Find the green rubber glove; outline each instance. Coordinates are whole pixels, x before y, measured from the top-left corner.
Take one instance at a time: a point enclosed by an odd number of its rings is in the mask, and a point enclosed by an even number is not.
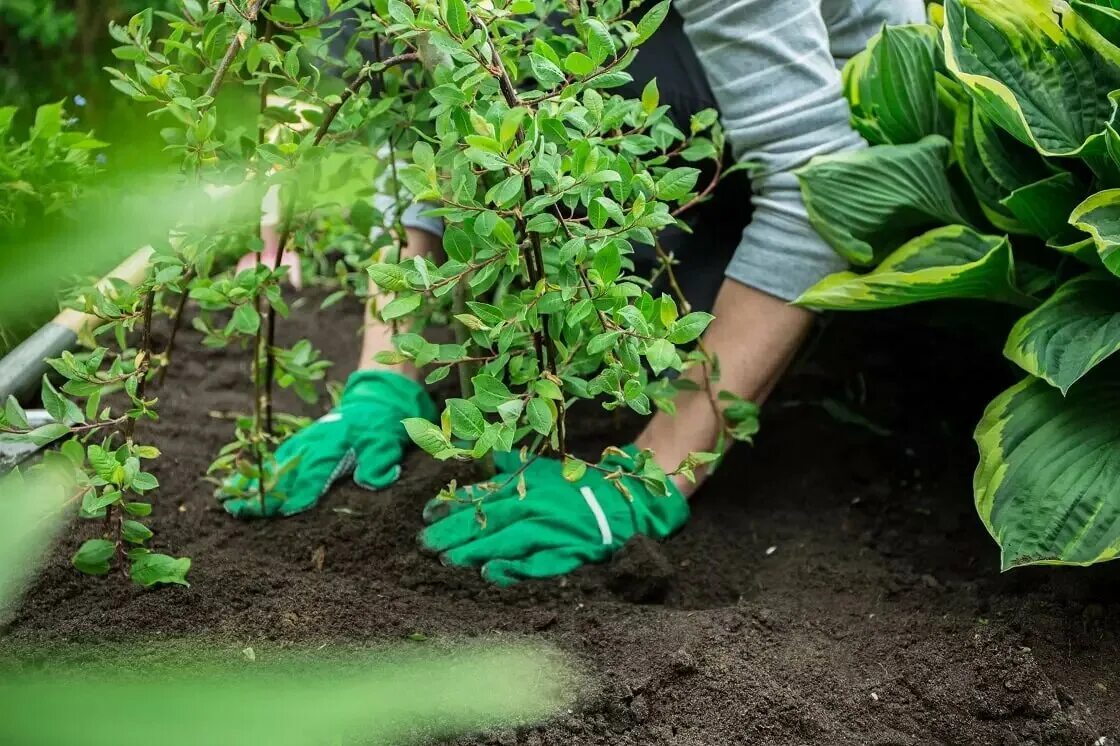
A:
[[[237,475],[227,481],[224,508],[236,517],[291,516],[313,508],[335,482],[352,474],[357,485],[372,490],[383,489],[399,479],[403,457],[410,440],[401,421],[412,417],[437,418],[436,405],[420,384],[402,375],[387,371],[360,371],[351,375],[338,406],[329,413],[281,444],[274,455],[281,468],[297,461],[279,477],[275,490],[277,495],[267,495],[263,507],[258,497],[240,498],[230,496],[256,491],[256,480]]]
[[[681,528],[689,517],[688,502],[671,484],[668,496],[655,496],[636,478],[622,478],[631,496],[630,500],[599,471],[592,468],[576,483],[565,480],[560,461],[540,457],[525,470],[526,496],[520,499],[511,470],[498,474],[492,482],[502,486],[483,502],[487,525],[482,527],[471,504],[434,499],[425,507],[424,518],[430,525],[418,537],[423,548],[438,554],[445,565],[459,567],[481,567],[484,579],[504,588],[525,579],[546,578],[567,574],[583,565],[605,561],[637,533],[662,540]],[[610,456],[601,464],[605,469],[627,471],[637,450],[628,447],[630,457]],[[516,460],[497,459],[501,467],[515,467]],[[459,490],[459,497],[468,501],[472,488]]]

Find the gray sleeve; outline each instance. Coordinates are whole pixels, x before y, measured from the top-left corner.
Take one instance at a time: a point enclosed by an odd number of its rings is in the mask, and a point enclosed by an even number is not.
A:
[[[426,211],[434,209],[439,206],[429,203],[420,202],[410,204],[403,213],[401,219],[401,224],[406,227],[425,231],[439,237],[443,237],[444,227],[443,221],[439,218],[425,215]]]
[[[856,150],[867,146],[850,125],[850,111],[842,93],[840,75],[832,52],[828,28],[822,15],[821,0],[678,0],[675,4],[685,21],[685,29],[707,74],[735,157],[756,165],[752,173],[755,215],[725,273],[732,279],[786,300],[793,300],[826,275],[844,269],[846,264],[811,227],[794,171],[816,156]]]

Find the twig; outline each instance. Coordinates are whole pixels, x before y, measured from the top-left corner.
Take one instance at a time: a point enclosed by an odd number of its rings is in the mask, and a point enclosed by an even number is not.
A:
[[[485,35],[491,52],[490,72],[497,77],[502,94],[510,108],[516,108],[522,103],[495,45],[490,42],[489,29],[472,15],[472,24]],[[519,214],[516,218],[520,234],[529,236],[531,252],[525,256],[530,282],[536,287],[546,278],[541,243],[539,234],[526,231],[526,220]],[[541,317],[541,333],[534,332],[534,343],[537,348],[539,361],[542,369],[558,380],[556,369],[558,358],[557,349],[549,331],[547,319]],[[566,415],[564,402],[562,398],[558,404],[557,432],[558,450],[561,454],[566,453]],[[530,173],[524,173],[523,186],[526,198],[530,200],[535,196]],[[524,130],[519,126],[515,139],[520,144],[524,139]]]
[[[712,194],[721,181],[723,169],[723,162],[722,157],[716,160],[716,171],[711,181],[703,191],[694,198],[684,205],[679,207],[670,214],[674,217],[678,217],[685,212],[699,204]]]
[[[314,139],[314,144],[319,145],[328,133],[333,123],[344,106],[360,89],[368,80],[372,73],[371,67],[366,66],[358,74],[342,94],[339,101],[328,109]],[[388,58],[380,63],[379,73],[393,66],[419,61],[419,54],[414,52],[403,54]]]
[[[244,41],[242,32],[237,30],[215,72],[215,75],[206,91],[205,95],[212,98],[216,96],[237,55],[243,47]],[[242,14],[245,19],[251,22],[255,21],[262,7],[267,0],[254,0],[247,13]]]
[[[174,348],[178,333],[181,327],[187,301],[189,297],[189,285],[194,279],[195,272],[192,266],[183,278],[183,289],[179,297],[176,309],[171,319],[171,327],[169,333],[168,341],[163,354],[162,364],[157,379],[157,385],[162,386],[166,378],[167,373],[171,365]]]

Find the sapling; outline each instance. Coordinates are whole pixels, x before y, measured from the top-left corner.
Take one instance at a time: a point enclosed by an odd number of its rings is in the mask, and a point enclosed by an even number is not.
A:
[[[173,287],[181,272],[174,260],[156,256],[147,278],[134,288],[120,280],[87,287],[74,299],[75,309],[97,320],[86,338],[93,348],[79,356],[68,352],[49,362],[63,382],[59,387],[44,376],[41,401],[56,422],[34,429],[29,428],[26,415],[14,397],[9,398],[0,417],[0,431],[23,436],[43,445],[64,438],[57,461],[65,465],[80,503],[80,517],[102,521],[102,536],[85,541],[71,560],[77,569],[89,575],[107,575],[114,567],[144,587],[164,583],[185,584],[191,560],[153,552],[146,545],[154,534],[141,520],[153,511],[148,497],[160,486],[155,476],[143,470],[143,462],[159,457],[159,450],[136,439],[136,425],[143,420],[156,420],[155,400],[146,393],[153,370],[153,316],[157,295]],[[106,336],[115,348],[99,342]],[[111,398],[111,394],[123,395],[123,401]]]
[[[672,410],[672,393],[688,381],[662,377],[702,366],[711,401],[728,423],[714,452],[693,454],[671,473],[687,475],[716,460],[732,439],[750,439],[756,427],[754,406],[718,390],[718,362],[696,344],[713,317],[691,308],[672,278],[672,257],[658,259],[657,283],[643,276],[635,260],[640,246],[656,251],[658,234],[714,191],[722,175],[723,138],[714,111],[699,113],[684,133],[674,125],[653,80],[635,100],[611,93],[631,79],[625,70],[668,13],[668,1],[651,7],[637,21],[636,4],[511,0],[467,4],[464,0],[298,3],[286,0],[206,4],[186,1],[179,13],[166,15],[171,29],[166,40],[151,39],[151,14],[113,31],[128,69],[112,70],[117,87],[168,120],[167,142],[182,153],[185,173],[212,183],[255,181],[262,186],[283,185],[286,233],[309,245],[328,215],[352,225],[393,222],[401,212],[376,206],[373,178],[343,204],[332,197],[361,179],[364,163],[378,162],[381,189],[394,199],[401,188],[445,222],[445,260],[422,256],[399,262],[400,230],[384,231],[363,260],[378,290],[380,318],[399,327],[393,350],[378,356],[382,363],[410,362],[429,371],[425,382],[434,384],[456,371],[461,391],[447,402],[438,423],[417,419],[404,422],[413,440],[438,459],[483,459],[495,451],[524,450],[527,462],[544,453],[559,456],[571,480],[598,466],[573,455],[566,427],[572,405],[584,398],[649,415],[654,407]],[[282,267],[260,265],[237,275],[199,273],[189,290],[204,312],[196,323],[210,345],[250,338],[254,365],[254,410],[215,467],[240,471],[264,499],[284,467],[271,459],[271,447],[286,431],[270,427],[271,385],[287,376],[308,385],[323,374],[315,355],[278,352],[272,340],[276,314],[283,315]],[[271,94],[289,103],[264,106],[252,135],[215,100],[224,88],[253,90],[265,104]],[[663,495],[667,474],[645,453],[637,459],[637,477]],[[431,322],[457,324],[456,343],[436,344],[420,334]],[[345,51],[331,47],[345,22],[351,34]],[[699,185],[700,162],[712,162],[715,178]],[[204,253],[220,255],[224,237],[213,235]],[[231,230],[243,247],[252,245],[243,226]],[[375,62],[356,53],[357,46],[373,46]],[[275,126],[280,136],[268,141],[260,133]]]

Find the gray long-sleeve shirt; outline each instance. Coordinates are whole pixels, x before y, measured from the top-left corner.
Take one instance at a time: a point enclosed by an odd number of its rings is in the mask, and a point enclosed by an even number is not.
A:
[[[674,5],[684,20],[684,28],[704,68],[721,113],[728,141],[737,160],[756,164],[752,172],[754,215],[726,272],[727,277],[785,300],[793,300],[829,273],[844,269],[844,262],[811,227],[795,173],[815,156],[855,150],[867,146],[850,125],[850,111],[842,93],[839,67],[862,49],[883,24],[918,22],[924,18],[923,0],[675,0]],[[436,231],[438,226],[411,208],[403,218],[406,225]]]

